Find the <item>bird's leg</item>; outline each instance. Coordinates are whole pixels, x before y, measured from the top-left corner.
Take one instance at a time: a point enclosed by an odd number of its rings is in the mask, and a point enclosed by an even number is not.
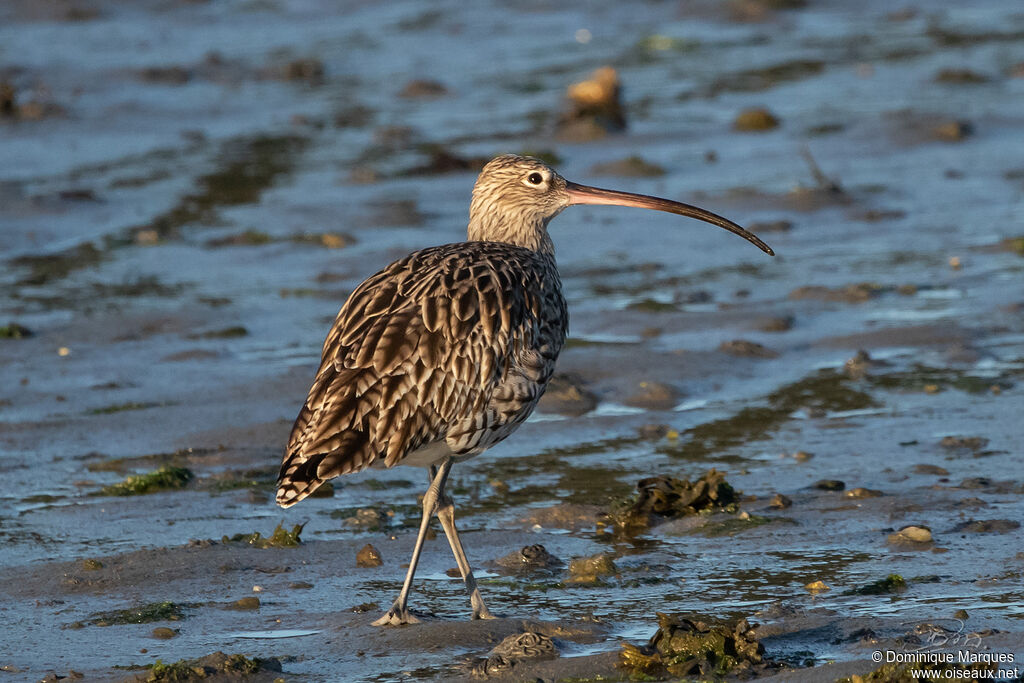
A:
[[[377,626],[416,623],[420,620],[412,616],[407,607],[407,602],[413,579],[430,521],[437,508],[439,500],[452,465],[452,459],[446,459],[436,473],[432,476],[430,485],[424,495],[423,502],[423,514],[419,531],[415,544],[408,571],[400,594],[390,609],[380,618],[372,623]]]
[[[484,603],[457,532],[454,521],[454,503],[450,496],[444,493],[442,488],[440,500],[436,513],[451,547],[456,561],[470,596],[474,619],[491,619],[495,618],[489,611]]]

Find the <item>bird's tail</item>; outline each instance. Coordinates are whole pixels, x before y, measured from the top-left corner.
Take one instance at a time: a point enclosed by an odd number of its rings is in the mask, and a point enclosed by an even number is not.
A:
[[[332,445],[337,445],[332,451],[310,454],[294,451],[285,457],[280,470],[276,500],[277,504],[284,508],[288,508],[307,497],[328,480],[345,473],[362,470],[369,464],[370,458],[365,457],[368,444],[367,433],[360,431],[347,431],[337,436]]]

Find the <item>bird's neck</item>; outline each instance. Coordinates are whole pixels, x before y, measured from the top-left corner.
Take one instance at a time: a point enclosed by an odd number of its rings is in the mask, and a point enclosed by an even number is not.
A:
[[[550,218],[529,220],[520,215],[505,215],[495,212],[484,211],[478,212],[472,211],[467,233],[469,241],[486,241],[508,243],[547,255],[554,256],[554,246],[546,228]]]

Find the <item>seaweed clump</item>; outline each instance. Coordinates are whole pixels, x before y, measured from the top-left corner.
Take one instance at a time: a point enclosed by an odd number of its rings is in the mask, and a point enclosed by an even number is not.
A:
[[[858,588],[847,591],[847,594],[860,595],[873,595],[892,594],[903,592],[907,587],[907,582],[900,574],[890,574],[884,578],[867,584]]]
[[[618,531],[626,533],[636,533],[650,527],[656,520],[700,514],[718,510],[732,513],[738,508],[739,496],[731,485],[726,482],[723,474],[712,468],[695,482],[663,475],[642,479],[637,484],[638,493],[627,499],[613,504],[605,519]]]
[[[264,537],[258,531],[250,534],[236,534],[230,537],[226,535],[222,537],[222,543],[244,543],[262,549],[274,547],[278,548],[291,547],[296,547],[302,543],[300,537],[304,524],[295,525],[290,532],[280,522],[269,537]]]
[[[632,678],[661,678],[718,677],[762,670],[777,665],[764,657],[764,648],[745,618],[731,624],[708,625],[702,621],[693,621],[678,615],[657,613],[659,628],[645,647],[623,642],[618,666],[628,671]]]
[[[136,679],[148,683],[181,683],[205,679],[216,675],[247,676],[263,672],[281,672],[281,663],[276,659],[248,658],[241,654],[228,655],[218,651],[195,660],[183,660],[167,664],[159,660],[154,663],[145,678],[140,677]]]
[[[92,616],[88,623],[101,627],[114,625],[151,623],[159,621],[177,621],[183,619],[185,615],[180,605],[167,601],[151,603],[127,609],[98,613]]]
[[[194,477],[193,473],[187,468],[172,466],[165,466],[145,474],[128,476],[120,483],[104,487],[97,495],[108,496],[123,496],[142,495],[165,490],[172,490],[184,488]]]

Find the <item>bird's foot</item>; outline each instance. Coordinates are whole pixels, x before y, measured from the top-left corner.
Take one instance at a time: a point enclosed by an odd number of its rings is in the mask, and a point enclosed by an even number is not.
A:
[[[420,623],[420,620],[411,614],[407,607],[395,603],[383,616],[373,622],[372,625],[377,626],[398,626],[402,625]]]
[[[474,611],[473,619],[483,619],[487,620],[499,618],[489,612],[489,610],[485,607],[481,609]]]

